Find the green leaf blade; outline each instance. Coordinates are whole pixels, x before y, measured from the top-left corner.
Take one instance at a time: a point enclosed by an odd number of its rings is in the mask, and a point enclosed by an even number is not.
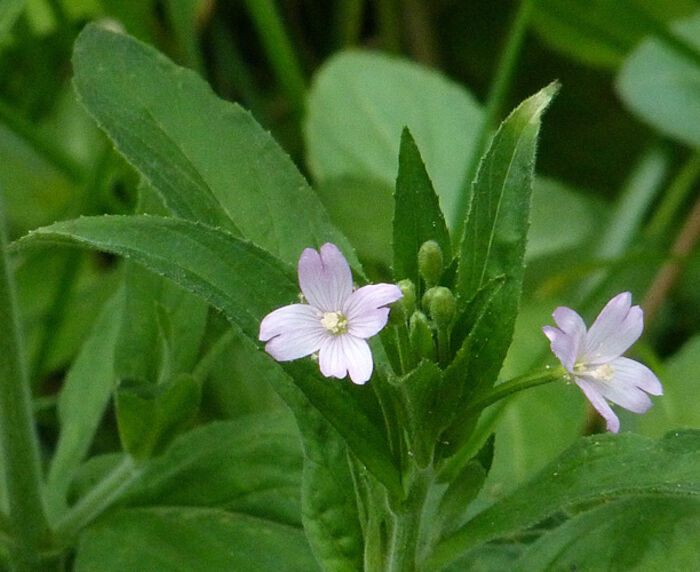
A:
[[[272,309],[291,302],[297,297],[298,289],[291,271],[271,255],[249,243],[220,230],[183,220],[146,215],[129,216],[107,215],[99,217],[87,217],[58,223],[32,232],[17,243],[19,247],[40,243],[68,244],[81,245],[110,252],[130,258],[157,273],[167,276],[180,285],[202,297],[215,307],[222,310],[250,336],[257,338],[259,322]]]
[[[417,258],[420,247],[425,241],[434,240],[441,247],[445,266],[449,266],[451,259],[451,247],[449,233],[436,195],[417,146],[409,130],[405,128],[402,133],[399,157],[399,168],[394,199],[394,219],[393,234],[394,270],[396,279],[410,278],[418,288],[420,284]]]
[[[303,248],[330,241],[339,246],[354,265],[356,261],[347,241],[331,224],[320,202],[290,159],[249,113],[238,106],[218,99],[207,85],[193,72],[179,67],[150,47],[125,35],[109,31],[97,25],[88,25],[77,39],[74,55],[75,85],[81,101],[111,138],[120,151],[162,194],[168,205],[177,216],[223,228],[234,234],[240,234],[288,262],[296,262]]]
[[[582,439],[544,469],[528,483],[477,515],[437,547],[431,565],[443,565],[467,551],[488,541],[523,529],[543,520],[558,510],[584,503],[616,498],[629,495],[700,496],[700,482],[697,477],[697,468],[700,461],[700,432],[692,430],[671,432],[659,442],[635,434],[597,435]]]

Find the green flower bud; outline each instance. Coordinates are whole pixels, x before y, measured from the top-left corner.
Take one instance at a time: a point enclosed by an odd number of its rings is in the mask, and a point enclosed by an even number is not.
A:
[[[420,248],[418,254],[418,267],[419,273],[428,287],[438,284],[443,272],[443,254],[441,248],[435,240],[430,240],[423,243]]]
[[[423,358],[434,359],[434,347],[432,333],[428,320],[424,313],[417,311],[411,315],[409,326],[409,338],[411,346],[417,357],[417,361]]]
[[[450,326],[456,314],[456,300],[453,294],[448,288],[440,286],[436,286],[427,291],[423,299],[423,307],[428,309],[431,317],[434,321],[438,328],[446,328]]]

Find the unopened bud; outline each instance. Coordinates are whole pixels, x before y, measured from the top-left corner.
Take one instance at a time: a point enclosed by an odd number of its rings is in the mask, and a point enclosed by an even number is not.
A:
[[[441,249],[437,242],[433,240],[428,240],[421,245],[418,254],[418,267],[419,273],[428,287],[438,284],[442,275],[443,269],[443,254]]]
[[[416,354],[418,360],[425,358],[430,359],[434,359],[434,347],[432,333],[428,320],[424,313],[417,311],[412,314],[410,319],[409,330],[409,337],[412,349]]]
[[[433,320],[438,328],[445,328],[450,326],[456,314],[456,301],[454,296],[448,288],[440,286],[436,286],[427,291],[423,299],[423,307],[428,309]]]

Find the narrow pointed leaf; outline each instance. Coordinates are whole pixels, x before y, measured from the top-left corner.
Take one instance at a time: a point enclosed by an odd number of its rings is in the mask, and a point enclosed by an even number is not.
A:
[[[634,494],[653,496],[699,496],[700,490],[697,468],[700,461],[700,432],[693,430],[671,432],[658,442],[635,434],[596,435],[582,439],[544,469],[530,481],[514,492],[477,515],[437,547],[430,562],[429,569],[440,568],[467,551],[489,541],[524,529],[541,521],[560,510],[595,501],[601,501]]]
[[[281,562],[284,569],[314,572],[319,569],[301,529],[260,518],[213,508],[183,507],[150,507],[122,509],[107,516],[80,533],[74,569],[79,572],[122,572],[126,570],[147,570],[151,572],[170,572],[174,570],[234,570],[242,572],[279,572]]]
[[[450,239],[444,218],[436,195],[417,146],[409,130],[405,128],[402,133],[399,157],[399,169],[396,183],[393,231],[394,270],[396,279],[410,278],[418,288],[420,283],[417,258],[420,247],[426,240],[435,240],[442,249],[445,266],[449,265],[451,258],[451,250]]]
[[[216,97],[207,84],[192,71],[179,67],[152,48],[126,35],[93,24],[87,26],[77,40],[74,53],[75,86],[81,101],[114,142],[117,148],[163,196],[168,206],[177,216],[225,228],[235,234],[240,234],[286,261],[295,263],[304,248],[332,241],[341,248],[354,266],[356,261],[346,240],[332,225],[320,202],[288,156],[246,110]]]
[[[40,244],[75,244],[103,250],[128,257],[155,272],[166,276],[181,286],[200,296],[219,309],[251,339],[250,351],[254,351],[260,322],[267,312],[296,300],[298,288],[290,270],[280,261],[259,248],[221,230],[183,220],[145,215],[87,217],[59,223],[34,231],[16,243],[19,248]],[[297,415],[303,415],[307,407],[315,407],[342,436],[356,455],[387,488],[396,491],[400,484],[398,474],[382,432],[371,413],[362,403],[362,393],[354,393],[342,382],[335,384],[319,375],[317,364],[301,360],[285,365],[293,378],[275,371],[279,366],[260,353],[265,369],[269,369],[269,381]]]
[[[124,256],[142,264],[154,272],[167,276],[180,285],[202,297],[215,307],[223,311],[249,335],[257,338],[259,323],[263,316],[276,307],[292,302],[297,297],[298,289],[292,272],[279,261],[261,249],[226,232],[203,225],[183,220],[145,215],[131,216],[109,216],[87,217],[58,223],[32,232],[17,243],[20,247],[38,242],[82,245]]]

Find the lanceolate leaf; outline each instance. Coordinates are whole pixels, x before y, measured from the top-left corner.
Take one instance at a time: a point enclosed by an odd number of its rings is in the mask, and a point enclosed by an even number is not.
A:
[[[296,282],[283,263],[259,248],[220,230],[178,219],[140,215],[89,217],[58,223],[35,231],[18,242],[18,246],[41,243],[78,244],[126,256],[171,279],[183,287],[197,294],[222,311],[252,339],[257,339],[260,320],[271,310],[294,301],[298,292]],[[371,411],[362,405],[363,393],[354,393],[345,385],[323,378],[318,371],[318,366],[301,360],[286,365],[294,380],[278,371],[269,373],[269,380],[298,416],[311,406],[317,409],[343,437],[356,455],[387,488],[395,491],[400,486],[398,472],[388,450],[383,433],[375,423]],[[269,371],[280,368],[261,355]]]
[[[39,242],[82,245],[124,256],[142,264],[157,273],[167,276],[182,286],[202,297],[215,307],[223,311],[249,335],[257,338],[259,322],[264,315],[276,307],[290,303],[297,297],[298,289],[293,274],[284,264],[259,248],[226,232],[203,225],[183,220],[145,215],[87,217],[58,223],[36,230],[18,242],[20,246]]]
[[[479,319],[480,334],[469,334],[457,360],[468,367],[462,374],[471,378],[469,391],[471,395],[493,385],[510,344],[521,292],[524,269],[523,261],[528,227],[536,145],[541,116],[558,89],[557,84],[551,84],[519,105],[500,126],[480,164],[473,188],[473,192],[460,249],[456,283],[456,290],[463,309],[487,283],[497,279],[504,281],[493,298],[489,299],[488,310]],[[467,332],[459,320],[454,336],[459,343]]]
[[[534,169],[535,152],[541,117],[558,88],[558,84],[551,84],[520,104],[501,125],[481,161],[473,188],[473,194],[465,225],[459,256],[457,288],[462,300],[469,300],[485,282],[500,275],[522,279],[523,260],[529,216],[530,199]]]
[[[331,224],[320,202],[289,158],[248,112],[236,105],[220,100],[194,72],[179,67],[152,48],[126,35],[110,31],[98,25],[88,25],[77,40],[73,59],[76,89],[82,102],[122,153],[163,196],[169,208],[178,216],[224,228],[235,234],[240,234],[286,261],[295,264],[302,249],[331,241],[339,246],[354,266],[356,261],[346,240]]]
[[[450,239],[444,218],[436,195],[417,146],[409,130],[405,128],[402,133],[399,157],[399,170],[396,184],[393,234],[394,270],[396,279],[410,278],[418,289],[420,284],[417,259],[418,251],[423,242],[434,239],[442,249],[445,266],[448,266],[451,259],[451,250]]]
[[[700,499],[694,498],[656,497],[649,498],[642,497],[621,500],[611,503],[605,503],[594,509],[578,515],[530,545],[521,558],[510,569],[520,572],[532,572],[558,570],[600,570],[608,568],[612,565],[618,570],[662,570],[672,568],[678,570],[697,570],[700,566],[700,553],[697,546],[697,540],[700,536]]]
[[[234,570],[242,572],[279,572],[281,562],[284,569],[314,572],[318,567],[301,529],[259,518],[214,508],[184,507],[126,508],[113,513],[86,529],[80,536],[74,570],[85,572],[100,570],[104,572],[122,572],[126,570],[147,570],[151,572],[169,572],[175,570]]]
[[[572,447],[521,488],[477,515],[437,547],[430,563],[430,569],[443,566],[465,552],[486,542],[534,525],[561,509],[593,501],[605,500],[632,494],[696,496],[700,494],[700,481],[697,476],[700,463],[700,432],[692,430],[672,432],[658,442],[635,434],[610,434],[587,437]]]

